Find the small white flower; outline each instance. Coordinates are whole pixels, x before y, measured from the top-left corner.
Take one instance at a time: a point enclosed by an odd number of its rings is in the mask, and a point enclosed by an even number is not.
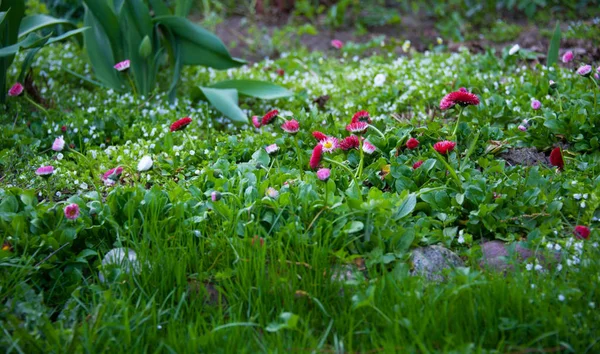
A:
[[[516,44],[514,45],[510,48],[508,53],[510,54],[508,55],[513,55],[517,53],[520,49],[520,48],[519,44]]]
[[[192,150],[188,153],[192,156],[196,155],[195,154],[195,151],[193,150]]]
[[[266,195],[271,198],[273,199],[277,199],[279,195],[279,192],[275,189],[273,187],[269,187],[266,192]]]
[[[586,204],[583,200],[580,204],[581,209],[582,208],[585,208],[586,206]]]
[[[556,251],[560,251],[562,247],[558,244],[556,244],[554,248]]]
[[[566,300],[564,299],[566,299],[564,295],[560,294],[559,293],[558,300],[562,302]]]
[[[381,74],[377,74],[374,79],[374,87],[382,87],[386,80],[386,76],[385,75],[380,73]]]
[[[536,285],[535,284],[531,284],[531,288],[534,289],[536,288]]]
[[[461,233],[461,235],[459,235],[458,242],[459,244],[463,244],[465,241],[464,237]]]
[[[151,157],[147,155],[146,155],[142,157],[142,158],[139,162],[137,168],[137,170],[141,172],[150,170],[151,169],[153,165],[153,161]]]
[[[578,194],[574,194],[573,197],[574,199],[579,200],[582,198],[582,194],[576,193]]]
[[[195,170],[195,172],[193,172],[197,175],[200,175],[201,173],[201,171],[199,170]]]
[[[595,303],[593,302],[589,302],[589,307],[594,308],[595,308]]]
[[[61,153],[58,153],[57,156],[57,160],[62,160],[64,157],[65,156]]]
[[[538,264],[539,265],[535,265],[534,269],[537,271],[539,271],[543,270],[543,267],[542,266]]]
[[[559,273],[561,271],[563,267],[562,264],[558,264],[556,268],[556,269]]]
[[[526,269],[529,271],[533,269],[533,264],[529,263],[526,264]]]

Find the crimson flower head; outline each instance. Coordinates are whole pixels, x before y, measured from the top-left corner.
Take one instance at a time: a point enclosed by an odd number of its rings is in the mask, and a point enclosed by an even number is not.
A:
[[[64,214],[67,219],[72,220],[76,220],[80,215],[80,209],[78,204],[74,203],[67,205],[64,209]]]
[[[319,144],[317,144],[313,150],[310,160],[309,165],[311,169],[316,169],[319,165],[321,161],[323,152],[323,146],[320,142]]]
[[[440,110],[446,110],[451,108],[457,104],[461,106],[475,105],[479,105],[480,99],[476,95],[469,92],[465,90],[461,89],[461,90],[449,93],[441,100],[440,105]]]
[[[109,170],[103,174],[102,179],[105,185],[109,186],[114,185],[121,175],[123,171],[123,167],[119,166]]]
[[[257,116],[253,116],[251,120],[255,128],[259,129],[261,126],[261,121],[259,117]]]
[[[316,131],[312,132],[313,137],[319,141],[320,142],[327,139],[327,135],[319,131]]]
[[[285,75],[285,71],[282,69],[280,68],[276,70],[277,75],[279,76],[283,76]]]
[[[588,239],[591,232],[589,228],[585,226],[581,225],[579,225],[575,227],[574,231],[574,235],[579,239]]]
[[[411,150],[415,149],[419,146],[419,142],[416,138],[412,138],[412,137],[407,141],[406,146],[407,148]]]
[[[417,161],[417,162],[412,165],[414,166],[412,166],[414,170],[418,169],[424,162],[423,160],[421,160]]]
[[[363,110],[360,111],[354,114],[350,123],[363,122],[371,123],[371,119],[369,114],[367,111]]]
[[[278,110],[271,110],[263,116],[261,121],[261,125],[266,125],[272,122],[278,115]]]
[[[281,127],[284,131],[290,134],[295,134],[298,132],[299,128],[299,122],[294,119],[293,119],[283,123]]]
[[[560,147],[556,147],[551,151],[549,159],[552,166],[556,166],[559,170],[563,170],[564,166],[564,162],[562,154]]]
[[[21,95],[24,90],[24,88],[22,84],[18,82],[17,82],[9,89],[8,94],[9,96],[13,97]]]
[[[360,121],[359,121],[348,124],[346,127],[346,130],[352,133],[362,134],[363,133],[368,129],[368,123]]]
[[[446,154],[454,149],[457,143],[450,141],[447,140],[445,141],[438,142],[433,145],[433,148],[439,153],[443,155],[447,155]]]
[[[170,132],[172,132],[182,130],[188,126],[192,121],[192,119],[188,117],[184,117],[174,122],[170,127]]]
[[[360,146],[360,142],[358,137],[354,135],[351,135],[341,140],[339,144],[340,148],[345,151],[352,149],[356,149]]]

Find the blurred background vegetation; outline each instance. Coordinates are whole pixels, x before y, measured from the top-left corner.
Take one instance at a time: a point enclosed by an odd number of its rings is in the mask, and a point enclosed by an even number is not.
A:
[[[290,27],[278,31],[281,37],[286,38],[290,35],[316,34],[320,31],[352,30],[355,35],[365,35],[374,28],[400,26],[407,21],[420,21],[424,28],[433,27],[440,37],[457,42],[487,38],[494,42],[504,42],[517,39],[526,24],[540,26],[540,34],[549,37],[555,20],[569,23],[563,38],[582,38],[598,42],[600,31],[600,0],[451,0],[447,1],[437,0],[412,1],[396,0],[212,0],[197,0],[191,16],[211,31],[229,18],[241,17],[247,33],[254,36],[256,42],[267,33],[256,24],[283,27]],[[82,0],[28,0],[29,11],[33,13],[46,13],[80,23],[83,15]],[[277,46],[277,39],[270,38],[269,46]],[[177,0],[166,1],[173,5]],[[583,22],[595,19],[592,23]]]

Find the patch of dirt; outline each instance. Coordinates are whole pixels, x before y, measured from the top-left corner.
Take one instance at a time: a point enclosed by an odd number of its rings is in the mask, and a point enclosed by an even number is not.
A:
[[[511,166],[519,165],[530,166],[542,164],[549,164],[549,160],[543,152],[539,152],[536,148],[514,148],[502,153],[500,156],[502,158]]]
[[[441,36],[435,27],[435,20],[422,16],[402,16],[399,24],[370,27],[368,33],[363,35],[357,35],[354,28],[332,30],[322,27],[317,27],[319,32],[317,36],[307,35],[297,36],[292,34],[289,38],[290,43],[297,42],[312,51],[329,52],[334,55],[340,52],[331,46],[331,40],[337,39],[343,42],[366,43],[384,34],[387,41],[394,41],[400,44],[395,49],[396,55],[405,55],[400,45],[406,40],[411,40],[411,48],[421,52],[426,50],[436,43],[436,39]],[[227,18],[216,26],[215,32],[228,47],[234,56],[243,58],[251,62],[259,61],[266,57],[275,58],[280,55],[279,48],[273,48],[271,38],[275,30],[284,27],[289,18],[284,14],[279,14],[278,21],[262,22],[257,23],[258,30],[251,31],[250,20],[240,16]],[[523,27],[519,37],[512,41],[498,43],[486,38],[461,42],[450,42],[444,39],[445,43],[451,51],[457,51],[462,45],[475,53],[482,53],[488,48],[495,48],[497,53],[501,53],[502,49],[513,44],[519,44],[522,48],[531,50],[542,54],[539,60],[544,61],[548,48],[550,40],[541,35],[539,27],[523,21],[513,21]],[[561,55],[568,50],[572,50],[575,54],[578,62],[595,62],[600,60],[600,49],[593,41],[582,39],[562,39],[561,44]],[[379,51],[375,48],[366,51],[365,55],[373,54]],[[566,31],[568,26],[564,24],[562,29]],[[193,21],[201,21],[197,16]]]

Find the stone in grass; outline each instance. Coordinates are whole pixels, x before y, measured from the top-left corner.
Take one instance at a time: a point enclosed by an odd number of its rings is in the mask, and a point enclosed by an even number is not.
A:
[[[412,267],[410,274],[414,276],[422,276],[428,280],[437,281],[442,281],[445,279],[442,273],[446,269],[450,269],[464,266],[464,262],[456,254],[444,247],[435,245],[424,247],[420,247],[413,250],[411,255]]]
[[[481,267],[501,272],[513,269],[513,260],[521,263],[529,259],[533,258],[537,259],[539,263],[549,267],[552,262],[550,262],[539,252],[535,252],[528,248],[521,242],[511,244],[496,240],[482,243],[481,248],[483,254],[483,258],[480,262]],[[554,253],[554,261],[560,261],[561,253]]]
[[[135,251],[127,248],[115,248],[106,253],[102,261],[102,269],[99,273],[99,279],[103,284],[106,280],[105,276],[112,278],[115,274],[112,272],[117,269],[128,274],[132,273],[137,274],[140,272],[140,265]]]

